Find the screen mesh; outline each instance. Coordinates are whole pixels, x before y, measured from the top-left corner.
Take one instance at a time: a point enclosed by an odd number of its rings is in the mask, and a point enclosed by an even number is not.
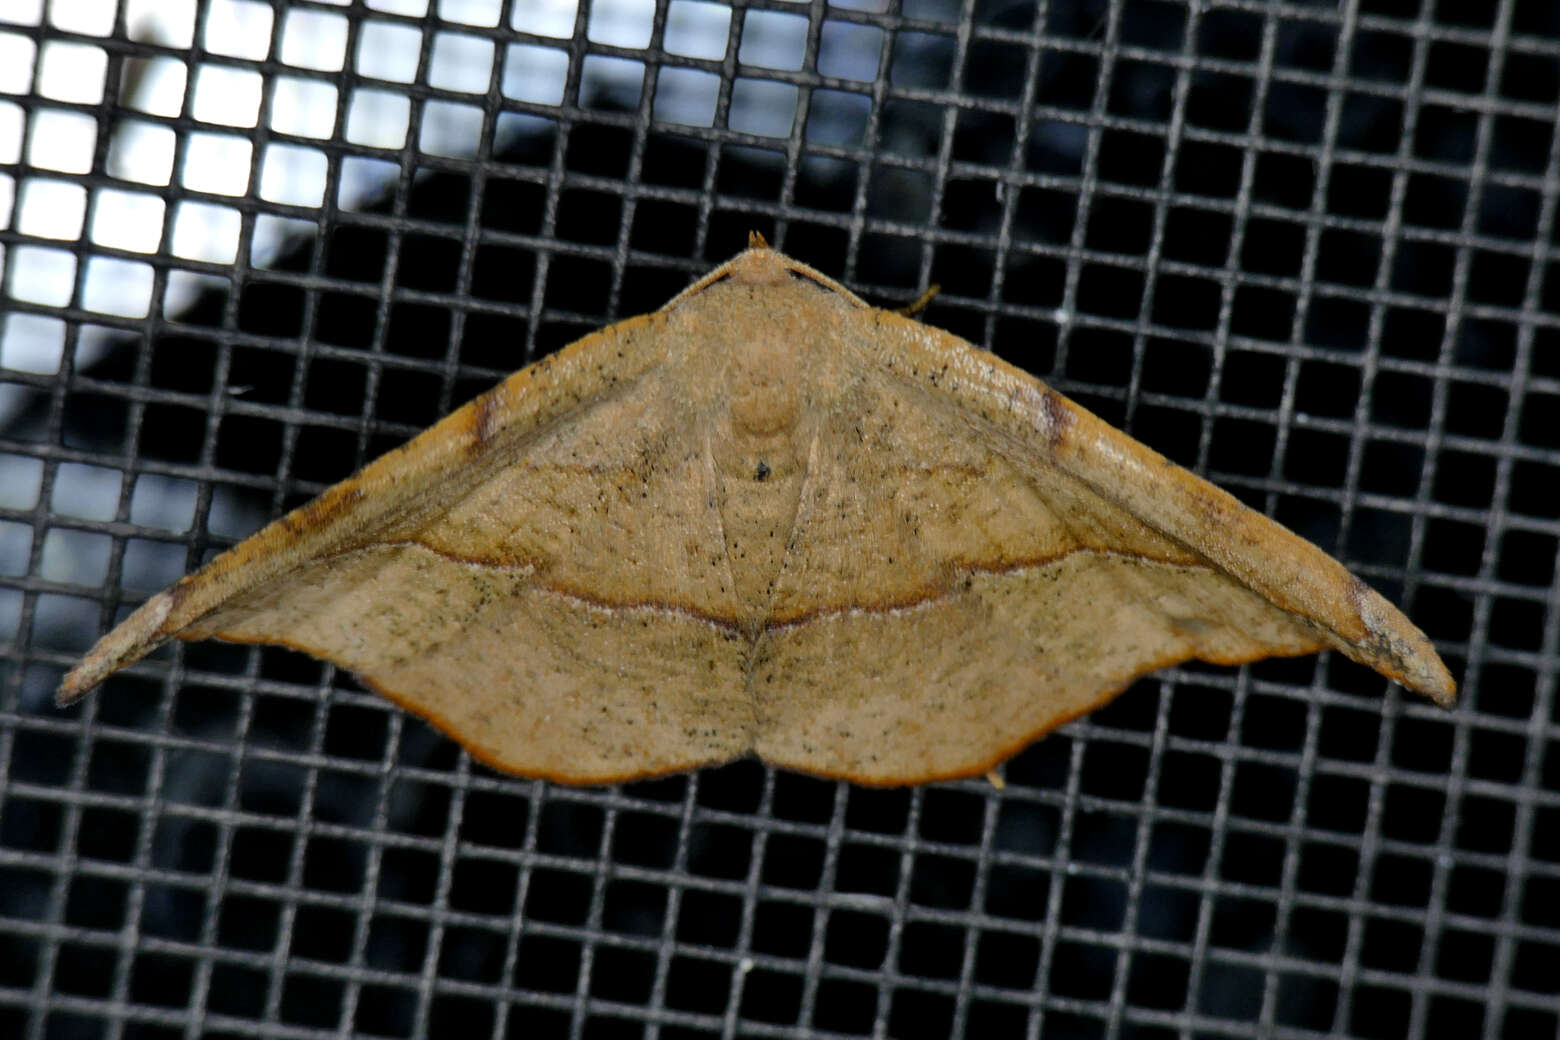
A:
[[[1551,0],[1313,4],[953,0],[711,3],[697,0],[20,1],[0,15],[0,1035],[24,1037],[561,1036],[1540,1037],[1560,1030],[1560,577],[1560,290],[1550,252],[1559,187],[1560,19]],[[1007,762],[1001,777],[881,791],[774,771],[752,761],[656,781],[582,790],[498,775],[332,667],[283,650],[200,643],[159,652],[68,712],[49,701],[61,674],[117,615],[515,369],[610,320],[651,309],[744,244],[749,229],[887,307],[941,284],[924,320],[987,346],[1324,547],[1394,600],[1435,640],[1464,691],[1454,711],[1434,709],[1333,653],[1234,669],[1187,665],[1158,674]]]

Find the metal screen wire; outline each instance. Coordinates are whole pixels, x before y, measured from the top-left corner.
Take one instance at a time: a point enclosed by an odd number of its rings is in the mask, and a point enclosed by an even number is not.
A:
[[[1560,23],[1552,0],[1309,4],[956,0],[710,3],[703,0],[11,1],[0,17],[0,1036],[917,1037],[1548,1037],[1560,1030],[1560,578],[1560,284],[1551,255],[1559,181]],[[981,779],[881,791],[740,763],[651,782],[584,790],[499,775],[333,667],[281,649],[202,643],[161,650],[68,711],[49,699],[65,667],[142,599],[525,364],[611,320],[652,309],[744,244],[750,229],[886,307],[942,285],[923,319],[993,350],[1338,556],[1427,630],[1463,687],[1455,710],[1438,710],[1333,653],[1230,669],[1192,664],[1160,672]]]

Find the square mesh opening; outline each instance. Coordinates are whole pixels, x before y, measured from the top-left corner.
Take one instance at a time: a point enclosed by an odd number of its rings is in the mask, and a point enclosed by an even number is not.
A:
[[[1549,2],[1312,5],[1152,2],[558,0],[21,2],[0,14],[0,1036],[561,1036],[1534,1037],[1560,1031],[1560,608],[1560,314],[1550,254],[1559,184],[1560,20]],[[1010,760],[1000,788],[982,779],[882,791],[773,770],[755,762],[598,790],[500,776],[334,668],[284,650],[203,643],[162,651],[68,713],[48,700],[63,671],[124,610],[522,366],[613,319],[651,310],[744,244],[749,230],[887,307],[942,285],[923,318],[996,352],[1333,553],[1412,615],[1436,642],[1464,689],[1452,713],[1422,704],[1338,655],[1163,671]]]

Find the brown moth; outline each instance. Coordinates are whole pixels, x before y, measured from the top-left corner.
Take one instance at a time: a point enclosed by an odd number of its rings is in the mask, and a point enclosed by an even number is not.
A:
[[[171,638],[281,644],[340,664],[498,769],[572,783],[604,783],[700,767],[752,753],[776,765],[876,785],[980,774],[1054,728],[1103,704],[1141,675],[1191,657],[1224,665],[1332,648],[1447,706],[1456,686],[1426,637],[1389,603],[1317,548],[1112,427],[1014,367],[952,335],[875,307],[753,237],[750,247],[654,312],[604,328],[518,372],[436,425],[144,603],[66,675],[57,697],[66,704]]]

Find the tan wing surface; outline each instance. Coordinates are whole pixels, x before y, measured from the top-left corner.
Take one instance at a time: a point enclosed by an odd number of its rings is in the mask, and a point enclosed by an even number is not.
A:
[[[700,416],[709,400],[681,390],[685,356],[658,339],[659,314],[615,325],[520,373],[145,604],[67,676],[59,695],[66,702],[172,637],[280,644],[350,667],[374,688],[457,736],[479,757],[505,769],[579,782],[597,782],[686,768],[739,755],[751,744],[751,709],[742,678],[747,646],[728,620],[735,610],[716,517],[705,500],[714,493]]]
[[[791,550],[755,667],[759,754],[778,764],[867,782],[894,783],[982,773],[1038,736],[1096,707],[1146,672],[1189,658],[1228,664],[1331,647],[1446,704],[1455,696],[1453,682],[1424,636],[1399,612],[1320,550],[1009,366],[955,338],[886,312],[876,312],[871,336],[842,337],[838,407],[817,438]]]

